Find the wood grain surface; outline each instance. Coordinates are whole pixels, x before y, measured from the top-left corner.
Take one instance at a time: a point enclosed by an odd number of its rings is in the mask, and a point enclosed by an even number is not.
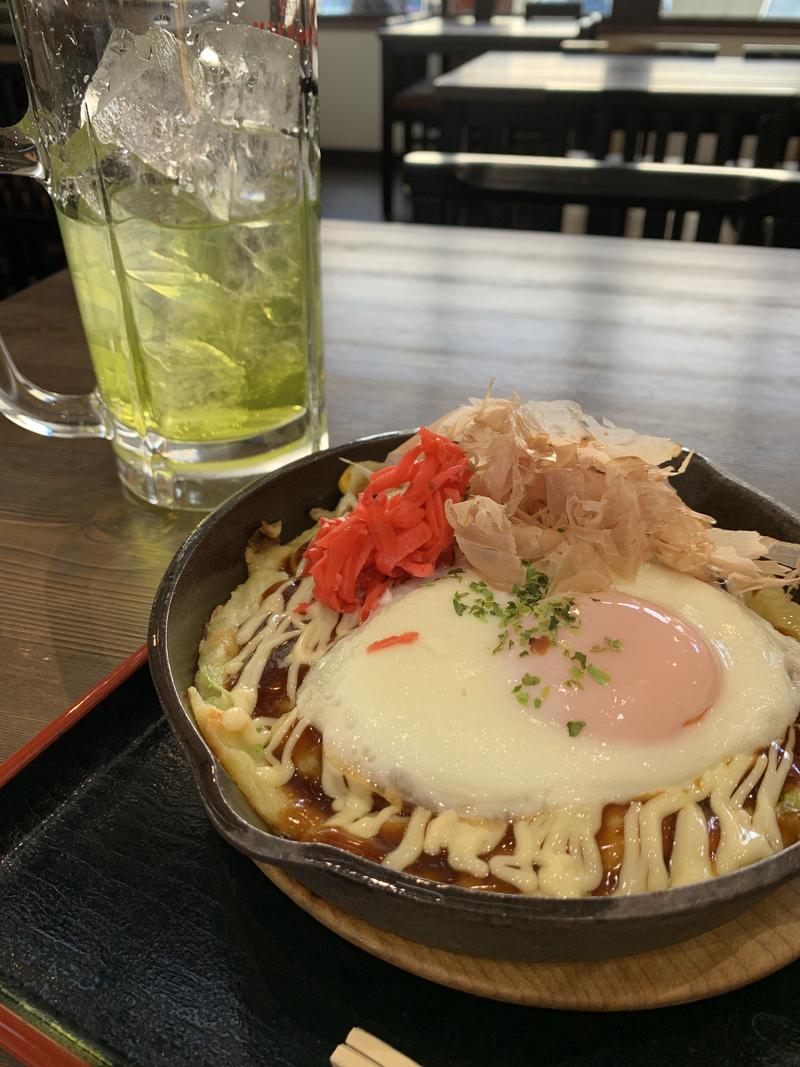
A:
[[[800,880],[793,879],[743,915],[698,937],[640,955],[599,962],[557,964],[528,963],[470,957],[420,945],[366,923],[323,900],[280,869],[257,862],[262,872],[300,907],[337,934],[371,954],[423,978],[469,993],[531,1007],[587,1011],[631,1011],[674,1005],[718,995],[764,977],[796,960],[800,941]]]
[[[757,97],[763,100],[800,100],[800,65],[795,60],[759,62],[731,56],[712,58],[627,55],[584,55],[503,51],[490,51],[435,79],[436,90],[448,100],[488,99],[508,101],[537,100],[545,94],[570,93],[607,93],[684,95],[697,103],[698,97]]]
[[[664,433],[701,450],[746,480],[800,511],[800,479],[797,475],[800,311],[796,282],[800,257],[793,251],[330,221],[324,224],[324,288],[330,425],[333,442],[427,421],[495,383],[495,394],[574,398],[594,413],[650,432]],[[111,450],[105,441],[57,441],[41,438],[0,419],[0,645],[4,652],[3,684],[0,688],[0,759],[7,756],[136,648],[144,638],[152,594],[172,554],[197,520],[193,515],[155,511],[127,497],[118,485]],[[69,279],[60,274],[0,304],[0,329],[24,370],[41,385],[73,392],[87,389],[92,379]]]

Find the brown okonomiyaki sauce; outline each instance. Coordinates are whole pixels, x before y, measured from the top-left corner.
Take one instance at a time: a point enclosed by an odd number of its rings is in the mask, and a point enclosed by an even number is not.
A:
[[[321,787],[322,737],[314,727],[308,726],[297,741],[293,752],[294,774],[283,789],[288,801],[272,828],[276,831],[297,840],[325,843],[378,863],[382,862],[402,841],[412,809],[409,805],[387,820],[373,837],[362,838],[325,824],[334,813],[331,800]],[[614,803],[605,806],[597,839],[603,866],[603,878],[590,895],[605,896],[613,894],[618,885],[624,850],[624,820],[628,805]],[[423,854],[405,869],[406,873],[442,883],[497,892],[518,894],[517,888],[490,875],[482,878],[453,870],[444,851],[434,855]],[[288,668],[283,665],[288,646],[281,646],[269,659],[260,680],[254,717],[277,718],[292,708],[287,691]],[[779,803],[777,816],[784,848],[800,840],[800,808]],[[800,785],[800,725],[798,721],[792,762],[780,798]],[[719,821],[707,800],[699,802],[708,827],[710,857],[714,859],[720,838]],[[663,859],[668,863],[672,853],[677,816],[673,813],[662,820]],[[487,860],[494,856],[513,852],[515,845],[513,827],[510,822],[500,843],[481,857]],[[380,811],[389,801],[373,792],[372,812]],[[756,797],[752,793],[743,806],[752,813]],[[295,582],[286,590],[285,603],[295,590]],[[301,666],[298,681],[302,681],[309,668]],[[283,744],[275,749],[275,756],[281,756]]]
[[[326,826],[325,822],[333,813],[331,800],[320,787],[322,735],[309,725],[298,740],[292,756],[296,772],[284,788],[288,802],[274,826],[275,831],[299,840],[326,843],[379,863],[401,843],[411,809],[407,808],[386,821],[375,836],[365,839],[354,836],[339,828]],[[604,896],[613,894],[617,887],[624,849],[624,818],[627,805],[609,804],[604,808],[600,830],[597,835],[604,871],[602,880],[591,895]],[[442,883],[499,892],[518,893],[516,888],[491,876],[479,878],[451,869],[445,851],[432,856],[424,854],[406,869],[407,873]],[[779,809],[779,823],[785,848],[800,839],[800,812]],[[700,805],[706,816],[710,842],[710,853],[713,860],[719,840],[719,823],[706,800]],[[662,820],[662,836],[665,861],[669,862],[672,851],[676,820],[674,813]],[[514,852],[513,828],[510,822],[501,843],[481,858]],[[800,780],[800,741],[798,741],[784,792]],[[372,812],[380,811],[388,803],[384,798],[374,792]],[[744,807],[752,809],[753,801],[751,797]],[[279,745],[275,755],[282,753]]]

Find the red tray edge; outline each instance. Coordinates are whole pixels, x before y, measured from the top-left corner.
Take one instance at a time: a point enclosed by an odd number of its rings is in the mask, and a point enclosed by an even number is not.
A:
[[[27,1067],[89,1067],[87,1061],[80,1059],[64,1047],[27,1022],[8,1008],[0,1003],[0,1048],[8,1052]]]
[[[143,645],[77,700],[65,711],[40,731],[23,746],[0,764],[0,788],[9,781],[125,681],[147,661],[147,646]],[[81,1059],[0,1002],[0,1046],[27,1067],[88,1067],[87,1061]]]

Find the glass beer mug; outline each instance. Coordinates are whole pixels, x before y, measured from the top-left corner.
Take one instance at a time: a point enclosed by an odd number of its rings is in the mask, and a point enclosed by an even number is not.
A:
[[[124,485],[153,504],[208,509],[254,476],[317,449],[325,443],[319,267],[319,176],[315,0],[10,0],[30,99],[29,113],[17,127],[0,131],[0,171],[44,182],[55,206],[98,387],[86,397],[46,393],[23,378],[0,340],[0,411],[22,426],[53,437],[96,436],[111,439]]]

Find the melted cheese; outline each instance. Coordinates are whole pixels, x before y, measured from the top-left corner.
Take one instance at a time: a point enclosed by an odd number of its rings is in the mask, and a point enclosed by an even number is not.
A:
[[[739,755],[718,764],[688,788],[666,790],[628,805],[624,819],[624,852],[616,894],[627,895],[689,884],[744,867],[779,852],[782,845],[775,809],[791,766],[796,731],[792,727],[783,742],[773,741],[764,753]],[[204,701],[194,687],[189,691],[191,706],[204,735],[256,810],[270,823],[288,802],[283,789],[295,772],[292,753],[311,721],[293,709],[276,720],[251,717],[256,706],[259,680],[273,652],[285,645],[289,697],[294,702],[301,668],[317,662],[336,639],[356,625],[354,616],[341,616],[312,599],[311,579],[303,578],[296,584],[288,580],[263,600],[256,613],[242,622],[236,633],[239,650],[227,665],[228,676],[237,680],[230,692],[233,706],[224,710]],[[512,820],[514,849],[493,855],[510,825],[500,820],[466,819],[453,810],[434,812],[419,805],[410,812],[400,844],[383,859],[385,867],[404,871],[424,855],[446,854],[451,868],[477,878],[494,877],[531,896],[578,897],[592,892],[603,879],[603,864],[597,836],[602,821],[603,803],[544,810],[533,816]],[[365,839],[377,835],[386,821],[401,812],[399,798],[373,813],[373,788],[341,771],[323,747],[321,787],[331,799],[333,812],[325,824]],[[707,801],[719,822],[719,843],[712,861],[706,820],[699,803]],[[673,848],[669,860],[664,856],[662,820],[676,816]],[[295,609],[309,603],[301,615]]]

